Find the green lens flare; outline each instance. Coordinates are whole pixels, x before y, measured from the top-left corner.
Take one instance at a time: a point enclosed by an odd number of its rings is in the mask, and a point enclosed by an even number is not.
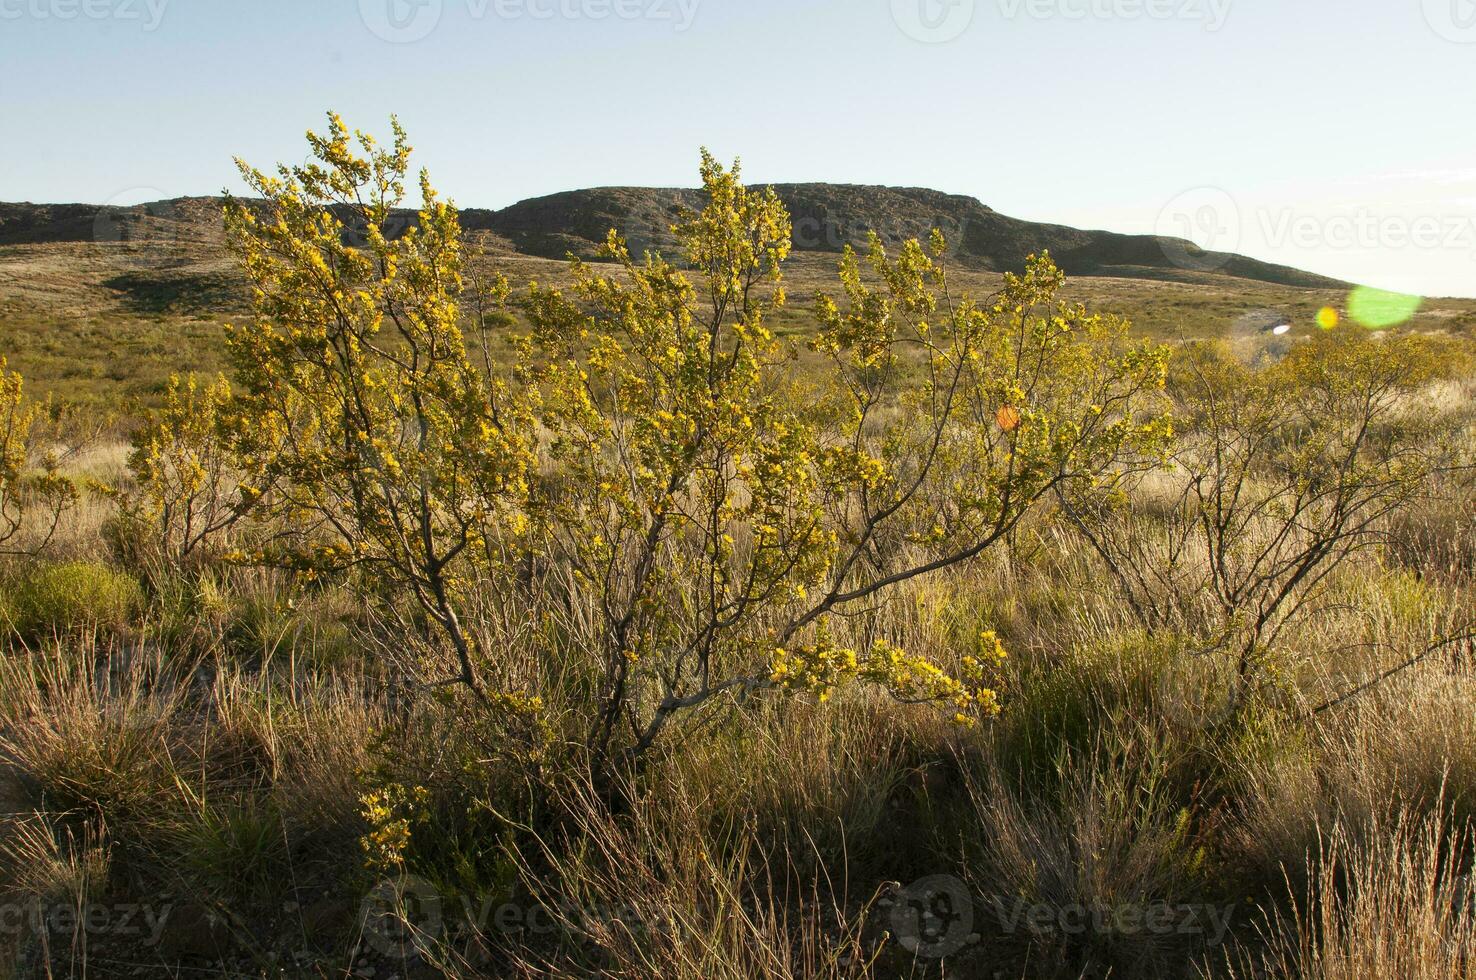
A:
[[[1359,285],[1350,295],[1348,305],[1348,316],[1357,323],[1367,328],[1377,330],[1402,324],[1413,317],[1422,303],[1422,297],[1397,293]]]

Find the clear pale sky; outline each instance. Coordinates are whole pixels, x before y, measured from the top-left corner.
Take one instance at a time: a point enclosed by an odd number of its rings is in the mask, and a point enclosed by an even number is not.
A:
[[[749,182],[816,180],[926,186],[975,196],[1006,215],[1128,232],[1178,232],[1214,246],[1408,293],[1476,296],[1476,2],[1456,0],[240,0],[0,0],[0,200],[126,202],[234,189],[233,154],[261,165],[304,157],[303,132],[336,107],[351,125],[382,132],[389,113],[399,114],[438,186],[463,206],[497,207],[552,191],[606,184],[693,185],[699,145],[743,160]]]

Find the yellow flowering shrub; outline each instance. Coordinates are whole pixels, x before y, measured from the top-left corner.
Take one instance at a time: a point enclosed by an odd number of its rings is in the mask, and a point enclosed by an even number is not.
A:
[[[508,502],[521,496],[530,454],[524,414],[500,381],[472,360],[463,332],[462,302],[470,291],[463,273],[462,236],[456,211],[420,176],[421,205],[415,222],[395,236],[412,149],[396,121],[393,145],[385,148],[331,114],[327,135],[308,134],[314,160],[269,174],[240,163],[242,177],[263,202],[227,199],[227,238],[251,281],[255,319],[230,331],[228,348],[238,376],[231,438],[249,494],[261,494],[263,512],[291,531],[296,551],[286,559],[310,576],[329,568],[351,568],[409,598],[455,651],[464,683],[481,693],[480,666],[492,658],[463,623],[465,589],[490,563],[498,539],[516,525]],[[505,295],[506,285],[493,282],[492,299]]]
[[[172,375],[161,407],[146,414],[142,426],[134,433],[129,464],[137,485],[136,498],[128,503],[135,515],[156,527],[163,551],[178,563],[186,560],[203,544],[238,521],[258,498],[256,492],[240,482],[239,472],[228,451],[229,433],[225,428],[232,419],[230,383],[222,376],[203,386],[192,376],[184,381]]]
[[[947,248],[940,233],[927,245],[907,241],[893,258],[873,234],[865,277],[861,258],[848,249],[839,266],[845,304],[824,296],[817,311],[823,328],[810,346],[830,360],[834,376],[833,414],[843,421],[834,451],[869,478],[841,483],[845,506],[833,506],[843,539],[855,542],[842,566],[851,569],[864,558],[880,560],[890,576],[912,577],[906,543],[933,553],[927,571],[969,559],[998,541],[1042,498],[1066,487],[1099,494],[1126,474],[1158,465],[1173,433],[1161,392],[1166,377],[1167,347],[1129,340],[1127,323],[1057,299],[1065,277],[1047,255],[1030,258],[1023,273],[1006,273],[1003,288],[986,303],[953,294],[938,259]],[[900,391],[895,377],[908,364],[921,369],[922,383]]]
[[[227,230],[252,284],[257,317],[229,338],[238,378],[228,428],[246,491],[296,546],[275,558],[311,577],[329,568],[354,568],[409,596],[459,654],[461,679],[494,708],[501,693],[482,690],[479,668],[500,661],[464,623],[469,599],[501,571],[491,590],[557,600],[560,627],[551,641],[588,698],[588,742],[596,768],[649,749],[673,718],[770,688],[827,695],[847,680],[878,684],[899,699],[945,705],[965,722],[995,709],[987,655],[950,672],[926,656],[869,639],[857,650],[831,640],[828,624],[912,578],[969,561],[1003,539],[1050,493],[1108,494],[1127,473],[1158,464],[1171,429],[1162,409],[1166,351],[1127,340],[1125,323],[1058,300],[1063,277],[1047,256],[1034,258],[987,301],[954,295],[941,264],[942,235],[888,254],[873,237],[867,274],[851,250],[840,261],[841,300],[821,299],[814,348],[825,366],[817,387],[802,389],[791,368],[798,351],[775,336],[770,319],[786,302],[782,269],[791,247],[790,217],[773,190],[753,190],[706,152],[701,163],[706,206],[676,221],[679,255],[634,255],[612,231],[600,266],[574,261],[571,291],[531,286],[508,384],[469,357],[460,305],[466,293],[459,221],[421,174],[422,210],[402,236],[387,231],[403,196],[410,149],[399,126],[388,150],[332,118],[327,136],[309,135],[316,161],[269,175],[242,165],[244,179],[265,203],[228,202]],[[490,296],[505,301],[508,288],[495,279]]]
[[[49,453],[39,453],[34,443],[42,408],[25,397],[23,379],[19,373],[8,371],[6,358],[0,356],[0,554],[35,553],[43,550],[55,534],[63,514],[78,501],[78,492],[74,484],[59,473],[57,460]],[[20,536],[29,516],[32,534],[22,549]]]
[[[367,869],[379,873],[389,873],[402,869],[412,837],[413,827],[428,820],[426,809],[431,796],[424,787],[392,784],[369,791],[360,798],[361,816],[367,827],[360,839]]]
[[[1000,707],[996,688],[998,669],[1007,657],[1002,644],[993,632],[984,633],[983,642],[989,652],[985,657],[965,656],[955,677],[933,661],[882,640],[875,641],[864,660],[854,650],[833,644],[825,619],[820,621],[814,642],[790,649],[776,648],[771,656],[769,682],[782,690],[813,695],[822,702],[828,700],[835,689],[849,680],[860,680],[880,686],[904,703],[947,705],[954,710],[954,721],[967,727],[998,714]]]
[[[846,301],[821,300],[815,349],[830,364],[826,389],[812,403],[788,393],[791,351],[774,338],[767,321],[785,301],[782,267],[790,247],[789,217],[774,192],[744,188],[737,173],[704,153],[701,172],[708,204],[673,227],[685,254],[633,256],[613,232],[605,249],[614,271],[574,262],[575,294],[534,286],[519,376],[540,393],[540,418],[551,434],[548,476],[537,494],[537,518],[550,566],[570,568],[570,586],[595,608],[600,707],[592,738],[601,757],[618,741],[631,754],[650,746],[671,718],[720,697],[775,687],[826,695],[850,678],[881,685],[900,699],[948,704],[962,719],[993,711],[995,694],[974,680],[951,676],[926,657],[879,643],[859,652],[829,640],[827,618],[915,576],[967,561],[1003,538],[1040,499],[1065,485],[1109,488],[1122,472],[1157,464],[1170,431],[1162,408],[1166,350],[1127,341],[1125,323],[1056,301],[1062,274],[1042,256],[987,303],[952,297],[939,264],[944,242],[908,242],[894,260],[873,239],[869,284],[855,255],[847,251],[839,270]],[[902,381],[907,366],[923,369],[921,386]]]

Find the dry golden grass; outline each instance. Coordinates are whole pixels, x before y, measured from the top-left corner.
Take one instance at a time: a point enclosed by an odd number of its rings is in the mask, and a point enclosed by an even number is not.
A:
[[[1305,980],[1362,980],[1388,977],[1403,980],[1464,980],[1476,974],[1476,895],[1469,872],[1463,872],[1470,847],[1469,825],[1450,825],[1437,816],[1412,816],[1402,812],[1382,818],[1365,836],[1353,836],[1339,826],[1322,841],[1306,875],[1310,884],[1305,891],[1294,891],[1293,909],[1272,919],[1266,930],[1269,950],[1242,964],[1242,976],[1296,977]]]
[[[0,660],[1,751],[10,764],[14,815],[1,834],[10,892],[28,897],[118,895],[142,863],[153,887],[243,916],[228,969],[255,976],[251,962],[307,928],[264,911],[294,903],[332,921],[311,961],[324,976],[347,966],[347,949],[378,956],[356,930],[358,899],[376,880],[361,871],[362,795],[387,763],[401,781],[460,786],[472,797],[437,796],[436,827],[475,826],[498,828],[479,857],[420,848],[420,875],[437,870],[450,894],[539,912],[540,931],[511,931],[473,916],[468,931],[427,936],[423,974],[734,977],[1048,976],[1183,976],[1185,971],[1282,977],[1459,976],[1472,951],[1470,924],[1443,869],[1464,868],[1459,829],[1471,813],[1476,674],[1447,660],[1411,671],[1307,726],[1267,717],[1257,727],[1213,735],[1202,727],[1216,706],[1198,662],[1124,629],[1106,598],[1092,596],[1091,562],[1053,548],[925,582],[877,612],[893,636],[916,643],[948,644],[977,621],[996,622],[1014,636],[1004,715],[993,727],[963,733],[932,713],[857,691],[824,704],[739,706],[663,752],[617,808],[587,785],[554,774],[538,811],[506,812],[507,790],[465,779],[464,752],[486,748],[456,715],[455,701],[392,698],[372,674],[310,668],[315,637],[286,611],[285,640],[270,661],[228,657],[172,678],[143,622],[132,637],[70,634]],[[976,897],[972,941],[938,964],[886,940],[893,884],[952,874]],[[1421,613],[1396,574],[1368,567],[1341,586],[1362,611],[1348,620],[1392,649],[1408,643]],[[1094,927],[1083,933],[1040,933],[1010,922],[1019,900],[1053,917],[1083,909],[1167,909],[1177,926],[1167,933]],[[1232,909],[1229,936],[1178,929],[1189,916]],[[341,914],[317,910],[302,885],[341,896]],[[63,975],[76,950],[69,945],[46,953]],[[393,732],[439,733],[397,746]],[[441,909],[449,920],[461,917],[459,896]],[[1306,698],[1325,689],[1326,678],[1310,678]],[[234,582],[219,601],[241,604]]]

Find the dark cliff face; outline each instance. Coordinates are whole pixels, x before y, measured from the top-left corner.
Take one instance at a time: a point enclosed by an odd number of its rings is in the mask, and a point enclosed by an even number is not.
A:
[[[1028,255],[1048,249],[1069,275],[1103,274],[1170,280],[1206,272],[1290,286],[1321,287],[1338,285],[1335,280],[1241,256],[1204,252],[1187,242],[1037,223],[1002,215],[973,198],[919,188],[807,183],[774,186],[792,214],[795,251],[837,253],[848,245],[863,250],[872,230],[889,246],[913,238],[925,239],[934,227],[946,233],[952,262],[971,269],[997,271],[1020,268]],[[607,187],[565,192],[527,200],[497,211],[469,208],[462,211],[462,223],[469,231],[490,233],[519,253],[558,260],[570,254],[593,260],[611,228],[619,231],[637,256],[647,249],[672,255],[677,247],[670,229],[684,211],[701,208],[702,194],[695,189]],[[125,208],[78,205],[0,204],[0,245],[53,242],[116,241],[218,242],[221,238],[219,200],[211,198],[185,198]],[[396,218],[406,228],[415,220],[407,213]]]

